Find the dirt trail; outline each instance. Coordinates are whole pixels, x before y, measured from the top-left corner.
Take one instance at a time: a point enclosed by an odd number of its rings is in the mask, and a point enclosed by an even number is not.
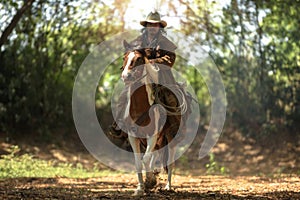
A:
[[[300,199],[300,178],[296,176],[284,176],[275,178],[271,178],[250,176],[228,177],[222,176],[187,176],[175,175],[173,180],[174,184],[174,191],[167,191],[163,190],[165,174],[159,178],[158,186],[155,189],[136,199]],[[125,175],[112,176],[99,178],[79,179],[57,178],[24,178],[0,180],[0,199],[96,199],[130,199],[136,184],[136,176],[133,174],[123,174]]]
[[[212,151],[215,157],[213,162],[220,167],[225,166],[225,176],[217,176],[205,175],[208,169],[206,165],[211,163],[208,156],[198,161],[199,147],[203,140],[204,134],[198,134],[192,145],[176,163],[176,174],[173,179],[174,191],[163,191],[165,180],[160,180],[156,189],[137,199],[300,199],[300,138],[289,134],[273,134],[271,138],[257,139],[246,137],[236,131],[226,130]],[[83,179],[71,179],[59,177],[53,178],[26,178],[0,179],[0,200],[5,199],[107,199],[132,199],[132,195],[137,183],[136,174],[126,174],[122,175],[111,175],[107,177]],[[44,160],[56,160],[60,162],[79,163],[91,170],[96,162],[100,169],[108,169],[102,165],[86,151],[76,133],[70,135],[56,134],[56,141],[50,143],[40,142],[29,137],[9,139],[0,136],[0,154],[7,154],[6,149],[12,144],[20,146],[22,150],[20,154],[27,153]],[[213,168],[212,174],[220,174],[220,168]],[[160,178],[166,179],[165,175]]]

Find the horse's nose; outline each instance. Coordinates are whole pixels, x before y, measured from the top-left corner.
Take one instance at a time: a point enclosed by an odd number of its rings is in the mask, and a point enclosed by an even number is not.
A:
[[[124,81],[127,77],[127,73],[124,73],[124,71],[121,75],[122,80]]]
[[[123,81],[125,81],[129,79],[130,79],[131,75],[130,73],[124,73],[123,75],[123,72],[121,76]]]
[[[122,74],[121,77],[124,82],[128,77],[128,75],[126,74]]]
[[[125,80],[126,76],[122,74],[121,73],[121,77],[123,81]]]

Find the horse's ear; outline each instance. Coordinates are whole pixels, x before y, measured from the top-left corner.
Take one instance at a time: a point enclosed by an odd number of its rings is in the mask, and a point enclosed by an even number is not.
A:
[[[123,45],[126,50],[127,50],[131,49],[131,45],[125,40],[123,40]]]

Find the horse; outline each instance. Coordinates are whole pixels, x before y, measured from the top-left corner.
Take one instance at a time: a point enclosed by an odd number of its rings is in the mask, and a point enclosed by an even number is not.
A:
[[[176,149],[176,145],[168,145],[174,137],[170,134],[166,134],[172,125],[168,122],[165,110],[158,106],[152,107],[154,102],[152,82],[150,81],[158,82],[157,70],[148,60],[144,51],[140,49],[134,49],[124,39],[123,44],[126,50],[124,54],[121,77],[128,89],[128,95],[127,106],[124,113],[124,120],[127,128],[128,139],[134,153],[135,164],[138,180],[138,184],[133,195],[135,196],[142,195],[146,190],[151,189],[156,185],[156,175],[153,169],[159,156],[168,175],[167,182],[165,188],[167,191],[172,189],[171,181],[172,177],[172,171],[174,167],[174,160]],[[144,182],[142,172],[144,164],[146,175],[146,181]],[[158,149],[164,149],[160,155],[156,153]],[[144,146],[144,151],[142,154],[142,149]]]

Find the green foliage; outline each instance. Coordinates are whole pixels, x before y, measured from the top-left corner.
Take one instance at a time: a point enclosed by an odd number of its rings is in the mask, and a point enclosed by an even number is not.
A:
[[[188,165],[189,161],[188,163],[188,157],[186,155],[182,155],[178,160],[181,165],[184,166]]]
[[[88,170],[83,168],[83,167],[79,162],[75,167],[73,164],[65,163],[57,163],[51,160],[47,161],[33,158],[31,154],[16,155],[20,150],[18,146],[12,146],[9,151],[11,152],[7,155],[2,155],[0,161],[0,178],[5,178],[28,177],[57,177],[80,178],[84,178],[104,176],[108,174],[112,174],[117,173],[110,171],[106,170],[100,171],[96,167],[92,170]]]
[[[95,45],[104,40],[111,35],[117,33],[123,25],[113,18],[115,11],[106,4],[97,2],[77,4],[73,1],[66,0],[64,1],[46,1],[33,3],[32,8],[26,12],[15,28],[8,41],[0,48],[0,92],[1,96],[0,103],[0,130],[12,133],[13,132],[26,129],[33,130],[44,133],[51,128],[57,128],[61,126],[67,127],[72,125],[71,101],[73,84],[77,71],[84,59]],[[15,10],[19,9],[19,5],[13,1],[7,1],[0,4],[9,10]],[[12,12],[3,12],[5,18],[11,19],[14,13]],[[3,19],[0,20],[2,30],[8,25]]]
[[[300,118],[300,77],[299,72],[300,66],[299,23],[300,19],[298,1],[276,1],[232,0],[227,4],[218,5],[215,1],[183,0],[174,1],[164,1],[160,2],[170,7],[169,13],[178,14],[182,23],[181,32],[192,37],[206,48],[213,57],[222,74],[228,100],[227,119],[233,125],[240,128],[245,134],[268,134],[282,127],[287,127],[293,129],[299,128],[298,122]],[[74,0],[52,1],[35,1],[31,8],[25,12],[5,44],[0,48],[0,131],[11,132],[28,129],[45,133],[48,129],[61,126],[72,126],[71,100],[73,83],[78,69],[85,58],[97,44],[124,30],[125,20],[124,16],[128,1],[98,2],[83,2],[79,4]],[[202,118],[205,122],[210,120],[211,103],[208,90],[203,79],[184,59],[178,58],[174,69],[181,71],[184,77],[193,87],[199,100]],[[108,110],[113,87],[120,75],[119,67],[122,61],[118,59],[107,69],[97,88],[95,103],[98,113]],[[6,28],[16,12],[21,7],[21,3],[15,0],[1,1],[2,16],[0,20],[0,33]],[[184,5],[185,11],[181,13],[176,11],[177,5]]]
[[[206,169],[206,173],[210,175],[213,174],[219,174],[224,175],[228,173],[227,169],[223,166],[220,166],[218,162],[215,159],[215,155],[212,153],[210,153],[209,156],[209,163],[208,163],[205,165]]]
[[[227,119],[242,130],[246,134],[250,134],[257,135],[272,131],[273,132],[280,127],[295,128],[299,127],[297,124],[300,118],[299,111],[299,86],[300,80],[299,71],[300,67],[299,56],[300,50],[298,29],[299,25],[299,2],[295,1],[272,1],[232,0],[221,8],[212,2],[208,1],[199,2],[195,0],[195,7],[187,1],[180,0],[181,3],[187,6],[186,16],[190,23],[184,23],[184,31],[189,35],[194,35],[203,46],[208,46],[214,58],[222,73],[227,95],[228,103]]]

